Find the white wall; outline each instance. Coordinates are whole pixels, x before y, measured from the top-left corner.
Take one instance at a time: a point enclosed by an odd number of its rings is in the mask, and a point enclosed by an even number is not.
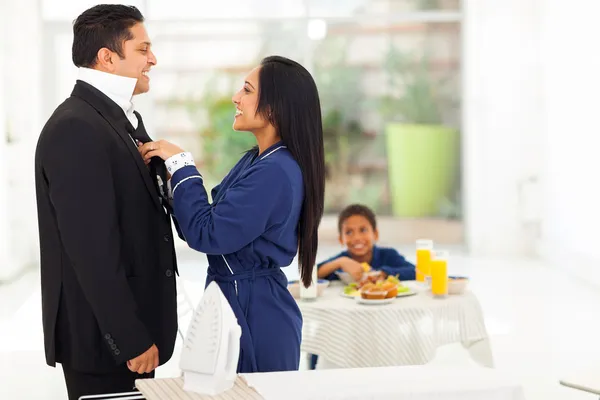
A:
[[[600,164],[600,53],[598,49],[600,2],[593,0],[578,0],[567,2],[560,0],[465,0],[464,43],[464,81],[465,168],[466,228],[469,248],[473,253],[483,255],[538,255],[553,264],[600,287],[600,254],[598,250],[600,214],[600,187],[598,180]],[[525,183],[532,177],[538,180],[538,184]]]
[[[25,267],[35,265],[39,254],[33,168],[33,159],[36,141],[42,126],[40,118],[42,85],[40,77],[44,63],[40,56],[41,50],[41,23],[38,0],[23,0],[18,2],[2,1],[2,23],[0,27],[2,42],[2,50],[3,85],[2,94],[4,103],[2,108],[5,121],[2,128],[9,127],[14,142],[3,147],[4,176],[0,176],[1,191],[8,206],[0,208],[0,212],[8,213],[0,216],[0,231],[8,235],[7,250],[10,254],[10,262],[4,259],[0,260],[0,280],[10,279]]]
[[[544,194],[542,235],[540,242],[540,254],[547,259],[590,282],[600,285],[600,254],[598,250],[600,218],[600,186],[599,181],[600,161],[600,54],[597,43],[600,32],[600,25],[597,18],[600,13],[600,2],[592,0],[574,0],[567,3],[560,0],[546,0],[543,15],[543,50],[546,111],[544,116],[546,133],[546,162],[544,168],[546,187]]]
[[[6,268],[4,265],[13,265],[12,255],[10,251],[9,240],[8,211],[7,206],[8,192],[5,190],[0,190],[0,281],[3,275],[2,270]],[[8,168],[5,138],[6,136],[6,123],[4,109],[4,80],[6,79],[3,66],[4,57],[0,57],[0,187],[6,187]],[[4,3],[0,1],[0,26],[3,26],[4,20]],[[0,55],[4,54],[4,41],[0,38]]]
[[[543,160],[539,145],[543,141],[542,119],[541,62],[539,48],[540,32],[539,5],[537,0],[464,0],[463,45],[463,66],[464,86],[463,90],[464,128],[463,144],[464,166],[465,228],[469,250],[474,254],[512,256],[534,254],[537,231],[535,226],[539,186],[527,183],[529,179],[539,177]]]

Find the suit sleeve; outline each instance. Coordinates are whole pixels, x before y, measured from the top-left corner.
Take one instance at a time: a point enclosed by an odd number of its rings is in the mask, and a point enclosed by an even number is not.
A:
[[[194,166],[187,166],[176,171],[172,178],[174,212],[183,235],[191,248],[207,254],[229,254],[239,250],[254,240],[274,224],[281,223],[287,219],[292,201],[291,184],[284,171],[277,165],[265,163],[260,168],[256,167],[227,190],[226,194],[214,206],[209,203],[202,177]]]
[[[394,249],[390,249],[386,254],[382,263],[382,267],[380,269],[388,275],[394,276],[398,275],[399,280],[415,280],[415,266],[404,258],[400,253]]]
[[[113,179],[113,174],[119,173],[112,170],[108,147],[105,136],[95,131],[88,123],[78,120],[71,120],[63,123],[47,146],[43,159],[43,168],[49,184],[50,197],[57,219],[60,238],[83,292],[93,311],[106,344],[116,363],[121,364],[145,352],[153,343],[147,329],[139,318],[136,303],[129,286],[121,260],[120,235]]]

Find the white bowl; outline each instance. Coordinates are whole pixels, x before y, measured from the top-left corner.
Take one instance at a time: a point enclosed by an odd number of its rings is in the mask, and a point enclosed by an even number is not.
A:
[[[335,273],[338,277],[345,285],[349,285],[351,283],[355,282],[351,275],[346,272],[344,272],[336,271]]]
[[[300,283],[297,281],[290,281],[288,284],[288,289],[294,298],[300,298]],[[330,282],[330,281],[322,279],[318,279],[317,292],[317,296],[322,296],[323,293],[325,289],[329,286]]]
[[[467,287],[469,280],[467,277],[461,277],[463,276],[459,277],[449,277],[448,284],[448,294],[453,295],[460,294],[464,293]]]

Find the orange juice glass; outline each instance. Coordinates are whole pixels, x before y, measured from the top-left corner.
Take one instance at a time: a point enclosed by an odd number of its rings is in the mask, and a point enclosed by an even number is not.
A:
[[[420,282],[425,282],[426,277],[430,275],[430,265],[431,257],[433,249],[433,240],[421,239],[416,242],[417,251],[416,249],[416,280]]]
[[[436,297],[445,297],[448,293],[448,274],[447,269],[448,255],[448,251],[434,251],[430,264],[431,280],[431,292]]]

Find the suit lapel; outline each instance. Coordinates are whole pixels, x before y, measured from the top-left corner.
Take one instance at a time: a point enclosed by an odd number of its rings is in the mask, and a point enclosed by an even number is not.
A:
[[[92,86],[82,81],[78,81],[71,95],[81,98],[97,110],[104,119],[108,122],[123,141],[131,156],[133,157],[143,181],[153,202],[157,208],[162,209],[161,205],[158,198],[159,195],[147,167],[144,162],[127,129],[129,124],[126,116],[121,108],[101,92]]]
[[[131,155],[134,159],[145,185],[155,204],[159,209],[161,206],[158,197],[158,193],[148,169],[141,156],[139,153],[138,149],[135,145],[127,130],[123,128],[119,128],[113,121],[107,119],[114,129],[125,143]]]

